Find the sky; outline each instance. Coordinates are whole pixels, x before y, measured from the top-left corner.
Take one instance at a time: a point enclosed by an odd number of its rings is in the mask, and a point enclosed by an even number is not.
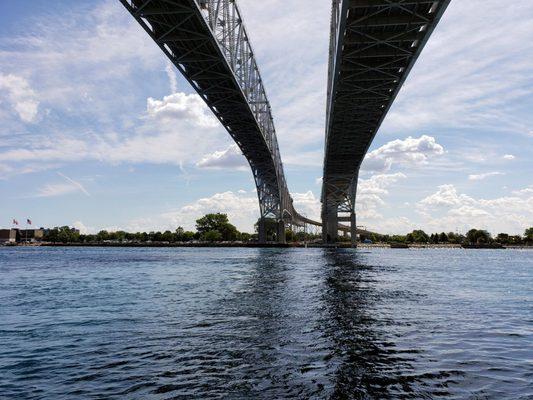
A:
[[[0,5],[0,226],[9,227],[13,218],[22,223],[29,217],[36,226],[74,225],[85,233],[103,229],[137,231],[192,229],[197,218],[208,212],[225,212],[240,230],[251,231],[259,213],[252,173],[231,139],[194,91],[118,1],[91,1],[3,0]],[[379,131],[362,166],[357,197],[358,224],[380,233],[405,233],[415,229],[466,232],[471,227],[521,235],[533,220],[533,1],[517,0],[503,7],[497,0],[453,0],[416,64]],[[286,177],[297,209],[309,217],[319,219],[324,135],[330,4],[324,0],[238,0],[271,103]]]

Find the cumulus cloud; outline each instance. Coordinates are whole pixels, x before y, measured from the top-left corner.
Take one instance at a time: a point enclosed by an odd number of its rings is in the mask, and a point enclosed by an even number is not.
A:
[[[191,121],[202,127],[214,127],[218,126],[218,122],[210,112],[200,96],[193,94],[187,94],[179,92],[166,96],[161,100],[152,98],[148,98],[147,103],[147,112],[148,116],[153,118]]]
[[[36,119],[38,111],[39,102],[36,97],[36,94],[30,86],[28,81],[23,77],[12,74],[0,74],[0,94],[4,91],[7,100],[23,122],[34,122]]]
[[[130,221],[124,229],[132,231],[163,230],[169,229],[173,230],[180,226],[190,230],[195,230],[195,220],[208,213],[214,213],[218,212],[227,214],[230,220],[239,230],[243,231],[252,232],[254,224],[259,216],[259,209],[257,195],[254,193],[248,193],[244,191],[233,192],[229,191],[226,192],[216,193],[211,196],[201,198],[178,209],[166,211],[158,215],[140,218]]]
[[[454,185],[447,184],[439,186],[437,192],[419,201],[419,205],[440,206],[453,206],[461,204],[461,203],[470,202],[471,198],[465,195],[459,195]]]
[[[424,198],[417,203],[417,210],[424,219],[424,226],[435,231],[450,229],[450,227],[458,227],[465,231],[471,228],[481,228],[490,230],[494,233],[503,232],[518,234],[523,233],[524,229],[530,225],[533,220],[533,191],[530,187],[515,191],[513,195],[490,199],[477,199],[468,195],[458,192],[454,185],[448,184],[439,186],[436,192]]]
[[[200,168],[217,169],[239,169],[244,170],[247,166],[246,160],[238,146],[235,143],[223,150],[214,152],[203,156],[195,165]]]
[[[356,203],[356,209],[358,216],[364,219],[380,219],[382,216],[378,209],[385,204],[384,197],[389,194],[389,187],[401,180],[406,178],[406,175],[402,173],[396,173],[392,174],[380,174],[374,175],[367,179],[360,179],[358,185]]]
[[[477,180],[483,180],[490,177],[502,175],[506,175],[504,173],[494,171],[496,172],[490,172],[478,174],[472,174],[467,177],[469,178],[467,179],[476,181]]]
[[[80,234],[85,234],[96,233],[96,229],[95,229],[91,227],[87,227],[83,222],[79,221],[75,221],[72,225],[72,226],[80,231]]]
[[[293,198],[293,204],[295,208],[298,212],[306,217],[316,221],[320,221],[321,209],[321,203],[319,198],[315,196],[312,191],[308,191],[304,193],[291,193],[291,197]]]
[[[253,232],[255,223],[259,217],[259,208],[257,194],[253,191],[240,190],[236,192],[228,191],[214,194],[197,200],[177,209],[164,212],[158,215],[134,219],[128,223],[123,229],[133,231],[164,230],[168,229],[173,230],[180,226],[190,230],[195,229],[195,220],[208,213],[226,213],[231,222],[240,230],[246,232]],[[320,200],[310,191],[305,193],[292,193],[295,207],[309,218],[318,219],[320,215]]]
[[[362,165],[362,169],[368,171],[375,171],[384,172],[390,170],[394,164],[405,165],[417,165],[426,164],[430,157],[444,154],[444,150],[443,146],[437,143],[435,138],[427,135],[423,135],[418,138],[409,137],[403,140],[397,139],[389,142],[375,150],[368,152]]]

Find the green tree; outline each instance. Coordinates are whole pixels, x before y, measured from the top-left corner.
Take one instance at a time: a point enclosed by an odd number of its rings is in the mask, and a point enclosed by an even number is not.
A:
[[[166,230],[162,235],[162,241],[166,242],[170,242],[169,243],[174,241],[174,237],[173,233],[169,230]]]
[[[414,231],[406,235],[405,241],[409,243],[428,243],[430,239],[430,237],[422,230],[414,230]]]
[[[239,235],[239,232],[235,226],[230,223],[228,219],[227,214],[219,213],[210,213],[197,220],[196,221],[196,227],[198,232],[201,236],[207,232],[212,231],[217,231],[221,234],[222,240],[227,241],[232,241],[237,239]]]
[[[510,238],[508,234],[506,233],[500,233],[496,236],[496,240],[498,243],[505,244],[509,244],[510,240]]]
[[[528,244],[532,244],[533,242],[533,227],[530,227],[526,229],[524,233],[524,241]]]
[[[183,241],[184,239],[184,232],[185,232],[183,227],[179,226],[175,231],[174,235],[175,239],[175,241]]]
[[[275,218],[265,217],[264,220],[267,240],[273,240],[274,237],[277,236],[277,232],[278,226],[277,220]],[[259,218],[255,224],[254,223],[255,232],[259,234],[259,226],[260,220]]]
[[[292,230],[288,229],[286,229],[285,233],[286,241],[289,242],[294,242],[296,240],[296,236],[294,232]]]
[[[97,234],[96,238],[98,242],[103,242],[101,241],[109,240],[109,234],[106,230],[102,230]]]
[[[488,243],[491,241],[491,237],[489,233],[485,230],[472,229],[467,232],[466,239],[468,243],[473,244],[479,244]]]
[[[407,240],[407,236],[399,235],[392,235],[389,240],[389,242],[394,242],[405,243]]]
[[[193,241],[195,238],[195,233],[191,231],[186,231],[183,233],[182,240],[182,241],[187,242]]]
[[[204,240],[210,242],[222,241],[222,234],[217,230],[211,230],[202,234],[203,241]]]
[[[448,241],[448,237],[445,232],[442,232],[439,236],[439,243],[447,243]]]

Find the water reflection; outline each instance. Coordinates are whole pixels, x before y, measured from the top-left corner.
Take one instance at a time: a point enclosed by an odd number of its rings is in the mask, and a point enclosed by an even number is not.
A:
[[[242,366],[233,377],[232,393],[257,398],[332,398],[345,399],[402,397],[414,393],[409,380],[400,377],[413,368],[410,363],[416,350],[397,350],[387,331],[387,319],[382,315],[376,318],[374,305],[380,301],[380,294],[374,287],[372,267],[360,262],[357,252],[350,250],[327,250],[314,254],[307,264],[302,263],[303,253],[265,249],[247,260],[250,272],[238,291],[225,302],[225,311],[242,322],[235,330],[244,349],[241,354]]]
[[[375,283],[370,272],[374,268],[360,262],[360,255],[354,250],[332,250],[324,249],[324,272],[325,290],[322,296],[328,310],[324,320],[325,333],[331,338],[334,345],[332,352],[334,357],[332,361],[337,364],[334,379],[333,398],[355,399],[368,397],[381,399],[413,392],[409,383],[400,378],[401,373],[411,368],[409,355],[397,353],[395,345],[386,335],[387,324],[383,320],[383,315],[378,319],[374,313],[374,304],[380,301],[379,294],[375,289]]]
[[[446,251],[423,252],[304,249],[99,249],[34,249],[22,252],[8,249],[0,256],[3,274],[0,284],[0,320],[4,322],[0,336],[0,398],[55,399],[85,398],[230,399],[282,399],[493,398],[506,399],[531,398],[531,370],[527,362],[531,357],[530,311],[531,256],[514,253],[514,264],[510,268],[506,253],[494,262],[482,253]]]
[[[323,391],[325,385],[317,380],[317,365],[323,365],[321,359],[326,353],[319,332],[314,328],[318,316],[310,299],[316,296],[313,289],[316,284],[311,278],[311,270],[302,273],[295,268],[297,254],[278,249],[258,249],[256,255],[246,260],[248,272],[239,289],[232,297],[225,302],[225,312],[242,321],[236,331],[243,349],[241,367],[233,377],[234,381],[230,388],[231,397],[256,398],[308,398]]]

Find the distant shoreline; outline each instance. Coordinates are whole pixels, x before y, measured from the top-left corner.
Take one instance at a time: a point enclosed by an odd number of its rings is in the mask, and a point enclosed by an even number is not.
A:
[[[264,244],[254,243],[210,243],[206,242],[194,243],[56,243],[46,242],[48,243],[31,243],[27,244],[21,243],[14,245],[8,245],[2,247],[85,247],[138,248],[307,248],[351,248],[350,242],[341,242],[334,245],[326,245],[315,243],[290,243],[286,244],[268,243]],[[470,246],[464,247],[459,244],[419,244],[413,243],[400,248],[423,249],[526,249],[533,249],[533,246],[519,245],[509,245],[498,247],[482,247]],[[373,244],[363,243],[358,243],[356,247],[362,249],[385,248],[399,248],[387,243],[377,243]]]

